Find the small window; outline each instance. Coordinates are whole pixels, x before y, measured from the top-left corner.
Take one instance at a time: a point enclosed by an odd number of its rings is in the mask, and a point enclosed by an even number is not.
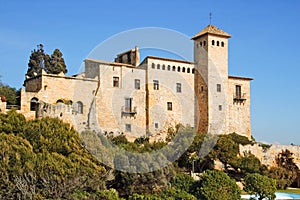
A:
[[[162,65],[162,70],[165,70],[165,65]]]
[[[156,64],[152,63],[152,69],[155,69],[155,65]]]
[[[212,45],[215,45],[215,41],[213,39],[212,41]]]
[[[219,46],[220,45],[218,40],[217,42],[217,46]]]
[[[203,46],[206,46],[206,41],[203,41]]]
[[[221,92],[221,84],[217,84],[217,92]]]
[[[224,42],[222,41],[221,43],[221,47],[224,47]]]
[[[180,72],[180,66],[178,66],[177,71]]]
[[[219,105],[219,111],[222,111],[222,105]]]
[[[126,132],[131,132],[131,124],[125,124],[125,128]]]
[[[113,87],[119,87],[119,77],[113,77]]]
[[[169,65],[168,64],[167,70],[170,71],[171,70],[171,66]]]
[[[159,81],[157,80],[153,80],[153,89],[155,90],[159,90]]]
[[[193,75],[195,73],[195,69],[193,67],[192,72]]]
[[[160,64],[157,64],[157,69],[160,69]]]
[[[174,66],[173,65],[172,71],[176,71],[176,67]]]
[[[202,85],[201,87],[201,92],[205,91],[204,90],[204,87]]]
[[[190,73],[190,68],[187,68],[187,73]]]
[[[185,67],[183,67],[182,70],[182,72],[185,72]]]
[[[172,111],[172,102],[167,102],[167,109],[168,111]]]
[[[200,42],[200,46],[202,47],[202,42]]]
[[[158,129],[158,123],[153,124],[155,125],[155,129]]]
[[[140,87],[140,79],[135,79],[134,85],[135,83],[135,89],[138,89],[139,91]]]
[[[176,89],[177,93],[181,93],[182,89],[181,91],[182,87],[181,89],[181,83],[176,83]]]

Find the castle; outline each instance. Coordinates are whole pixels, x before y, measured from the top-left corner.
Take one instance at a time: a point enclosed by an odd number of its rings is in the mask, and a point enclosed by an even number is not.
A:
[[[235,132],[251,138],[250,113],[250,84],[251,78],[228,76],[228,39],[232,36],[211,24],[192,37],[194,44],[194,61],[190,61],[148,56],[141,62],[138,47],[118,55],[113,62],[85,59],[85,72],[72,76],[66,76],[62,73],[57,75],[42,73],[30,78],[26,78],[24,82],[25,89],[21,89],[21,106],[20,111],[28,118],[43,117],[47,116],[59,118],[74,125],[79,129],[98,127],[101,131],[109,133],[123,133],[130,138],[137,138],[143,136],[163,135],[170,127],[174,127],[178,124],[188,125],[195,128],[201,133],[225,134]]]

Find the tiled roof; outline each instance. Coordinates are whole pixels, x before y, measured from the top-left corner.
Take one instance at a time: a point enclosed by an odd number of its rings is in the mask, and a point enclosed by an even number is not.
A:
[[[229,38],[231,37],[231,35],[222,30],[211,24],[210,24],[194,36],[191,38],[194,39],[194,40],[203,35],[208,34],[223,36]]]

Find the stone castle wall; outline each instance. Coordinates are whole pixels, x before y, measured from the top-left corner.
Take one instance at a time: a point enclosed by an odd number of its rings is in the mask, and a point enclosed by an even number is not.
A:
[[[274,166],[276,165],[275,158],[278,154],[287,149],[292,152],[294,157],[294,161],[299,168],[300,168],[300,146],[285,145],[273,144],[269,147],[271,148],[264,148],[259,145],[260,144],[255,144],[253,145],[248,145],[244,146],[240,145],[240,152],[242,156],[243,154],[243,152],[250,152],[256,156],[261,162],[263,164],[269,167]]]

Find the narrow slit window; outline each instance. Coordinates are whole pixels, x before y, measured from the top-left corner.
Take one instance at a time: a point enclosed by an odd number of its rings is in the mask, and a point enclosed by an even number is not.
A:
[[[167,102],[167,109],[168,111],[172,111],[172,102]]]
[[[159,81],[157,80],[153,80],[153,89],[155,90],[159,90]]]
[[[176,83],[176,89],[177,93],[181,93],[182,91],[182,87],[181,83]]]
[[[113,87],[119,87],[119,77],[113,77]]]

